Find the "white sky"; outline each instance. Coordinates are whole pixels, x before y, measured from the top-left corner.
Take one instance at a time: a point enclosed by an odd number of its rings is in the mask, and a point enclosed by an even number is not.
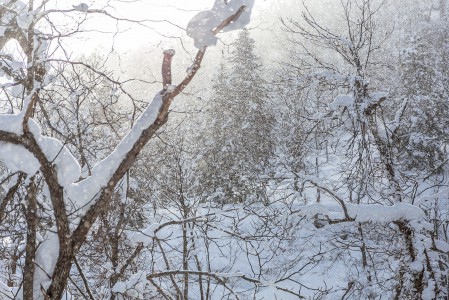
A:
[[[129,22],[120,22],[118,27],[116,23],[103,17],[96,15],[91,15],[88,27],[100,31],[110,33],[90,33],[85,35],[85,39],[76,41],[70,40],[75,52],[91,52],[94,48],[103,47],[106,51],[112,47],[112,43],[114,43],[114,49],[119,52],[126,52],[138,47],[151,45],[156,46],[158,45],[165,48],[173,46],[180,43],[179,38],[185,38],[185,33],[183,29],[194,15],[200,11],[211,8],[215,0],[123,0],[119,1],[93,0],[70,1],[56,0],[58,7],[65,7],[78,4],[83,1],[88,4],[91,9],[104,9],[106,1],[112,6],[106,10],[115,16],[135,20],[147,20],[140,25]],[[273,0],[256,0],[252,19],[256,18],[258,12],[269,4]],[[121,31],[120,34],[114,35],[117,27]],[[184,39],[184,41],[191,42]]]

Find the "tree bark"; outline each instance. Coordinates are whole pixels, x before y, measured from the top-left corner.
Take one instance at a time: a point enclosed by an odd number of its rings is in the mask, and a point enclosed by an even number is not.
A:
[[[27,236],[26,247],[25,254],[26,252],[23,280],[23,300],[33,300],[34,298],[33,282],[34,278],[34,264],[36,249],[36,236],[37,230],[38,218],[36,214],[37,210],[37,187],[35,183],[35,179],[33,177],[30,183],[27,188],[27,206],[25,210],[27,225]]]

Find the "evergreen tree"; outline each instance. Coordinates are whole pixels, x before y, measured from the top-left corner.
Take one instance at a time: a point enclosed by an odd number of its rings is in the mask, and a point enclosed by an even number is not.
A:
[[[447,112],[449,108],[448,98],[449,92],[447,87],[449,82],[449,65],[445,58],[449,53],[449,32],[446,26],[436,27],[432,24],[413,38],[411,47],[405,52],[402,64],[402,72],[401,81],[403,94],[408,102],[407,117],[406,124],[401,135],[404,148],[404,160],[408,163],[408,167],[415,171],[423,171],[428,174],[442,172],[442,167],[446,162],[449,131],[447,127]]]
[[[264,186],[260,178],[264,171],[272,154],[271,131],[273,123],[272,115],[269,109],[269,99],[265,81],[262,76],[262,66],[259,58],[255,53],[255,42],[250,36],[248,30],[242,30],[235,45],[235,49],[225,63],[231,67],[227,69],[223,63],[220,72],[217,77],[213,95],[211,99],[210,111],[211,125],[209,129],[209,139],[205,157],[205,177],[210,191],[217,196],[225,196],[223,202],[245,201],[263,194]]]

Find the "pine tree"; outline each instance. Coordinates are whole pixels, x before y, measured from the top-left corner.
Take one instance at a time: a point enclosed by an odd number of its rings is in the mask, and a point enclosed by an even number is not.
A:
[[[403,54],[401,83],[403,96],[408,100],[407,123],[401,134],[404,152],[403,159],[408,164],[408,168],[417,171],[423,171],[429,173],[438,173],[442,171],[442,167],[446,162],[449,131],[447,127],[447,113],[449,109],[448,96],[449,92],[447,88],[449,81],[449,66],[445,58],[448,54],[449,44],[449,32],[445,26],[436,27],[432,24],[413,38],[413,45]]]
[[[248,30],[242,30],[235,45],[235,49],[222,65],[220,72],[217,77],[211,102],[209,115],[212,120],[209,132],[209,143],[205,160],[206,164],[205,177],[208,184],[208,190],[225,198],[219,201],[226,202],[245,201],[262,195],[264,191],[263,183],[260,178],[264,171],[272,154],[271,131],[273,119],[268,107],[269,99],[268,94],[262,74],[260,59],[255,53],[255,42],[250,36]],[[231,67],[226,68],[225,64]]]

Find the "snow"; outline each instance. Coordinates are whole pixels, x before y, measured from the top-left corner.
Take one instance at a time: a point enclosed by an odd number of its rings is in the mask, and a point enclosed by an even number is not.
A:
[[[8,143],[0,142],[0,159],[7,167],[11,172],[21,171],[25,173],[33,175],[40,169],[40,165],[37,159],[27,150],[22,146]]]
[[[428,286],[424,288],[422,295],[422,299],[425,300],[430,300],[435,299],[435,294],[434,292],[435,288],[435,284],[434,280],[430,279],[429,282]]]
[[[435,245],[438,250],[449,254],[449,243],[439,240],[435,240]]]
[[[175,85],[168,85],[166,90],[168,94],[169,93],[173,93],[177,86]]]
[[[152,241],[152,239],[151,238],[155,236],[155,230],[156,230],[162,225],[158,223],[152,223],[152,224],[142,231],[140,232],[134,233],[130,238],[132,242],[136,244],[141,243],[143,243],[144,246],[148,246]]]
[[[329,108],[334,111],[341,107],[351,107],[354,103],[354,98],[350,95],[338,95],[334,100],[333,102],[329,104]]]
[[[0,5],[6,5],[7,3],[8,12],[0,16],[0,24],[9,24],[15,17],[15,13],[18,15],[17,20],[18,25],[23,29],[27,27],[21,27],[27,25],[31,15],[27,11],[26,6],[21,0],[15,1],[8,1],[4,0],[0,1]],[[0,30],[1,36],[7,28],[7,26],[0,26]]]
[[[141,135],[144,130],[150,127],[156,119],[163,101],[162,95],[159,91],[153,99],[153,100],[138,119],[131,130],[123,139],[113,152],[103,160],[94,166],[91,176],[77,183],[70,185],[66,190],[68,196],[72,201],[76,201],[77,207],[84,207],[84,210],[88,209],[90,203],[103,187],[106,187],[111,177],[118,168],[123,159]]]
[[[301,209],[301,212],[307,216],[309,218],[311,218],[319,214],[323,215],[329,213],[330,209],[330,207],[319,203],[312,203],[314,204],[310,204]]]
[[[24,91],[24,89],[22,85],[16,85],[12,87],[11,92],[12,96],[15,97],[21,97]]]
[[[424,211],[420,207],[405,203],[398,203],[391,206],[382,205],[378,204],[360,205],[348,203],[346,205],[349,217],[358,222],[367,222],[388,223],[401,220],[406,221],[418,220],[425,217]],[[313,218],[319,215],[325,215],[337,217],[343,217],[343,211],[341,207],[337,205],[316,203],[306,205],[306,206],[300,210],[303,214],[309,218]]]
[[[49,161],[56,165],[58,172],[58,177],[59,183],[63,186],[67,186],[80,178],[80,166],[69,150],[56,139],[43,136],[39,126],[34,120],[29,119],[28,125],[31,133],[32,133],[41,149]],[[22,171],[28,174],[34,174],[39,170],[40,165],[37,159],[27,150],[22,146],[9,143],[0,143],[0,160],[4,162],[11,171]],[[23,131],[22,129],[23,113],[15,115],[0,115],[0,130],[21,135]]]
[[[238,19],[226,26],[223,31],[231,31],[240,29],[247,25],[250,21],[251,11],[254,4],[254,0],[228,0],[227,3],[222,0],[215,0],[213,7],[209,10],[203,11],[194,16],[187,25],[186,31],[188,36],[192,37],[196,48],[201,49],[204,47],[216,45],[218,39],[212,31],[217,27],[225,20],[237,12],[237,10],[242,6],[246,6],[245,10]]]
[[[19,135],[23,133],[22,126],[22,122],[23,118],[22,115],[14,115],[9,114],[5,115],[0,115],[0,130],[9,132],[14,133]]]
[[[359,205],[347,204],[347,207],[349,215],[359,222],[374,222],[387,223],[400,220],[407,221],[422,219],[425,215],[423,210],[416,206],[405,203],[397,203],[391,206],[388,206],[376,204],[366,205]]]
[[[399,108],[397,110],[395,114],[394,119],[390,127],[390,131],[393,132],[400,126],[401,122],[401,118],[406,108],[408,103],[408,99],[407,98],[403,100],[403,101]]]
[[[8,298],[6,299],[14,299],[15,297],[15,292],[14,294],[13,289],[9,287],[5,284],[0,281],[0,295],[4,295]]]
[[[33,119],[29,119],[29,127],[30,131],[34,136],[40,148],[46,156],[46,158],[56,166],[59,184],[64,187],[68,186],[80,178],[81,170],[80,165],[71,153],[59,140],[49,137],[43,136],[40,127]]]
[[[377,92],[372,94],[371,94],[369,101],[370,104],[374,104],[379,102],[381,100],[388,97],[389,95],[389,93],[385,92]]]
[[[32,12],[24,12],[22,13],[16,17],[17,25],[22,29],[26,30],[30,25],[33,20],[34,15],[33,14]]]
[[[281,272],[301,271],[292,275],[292,281],[281,282],[282,287],[294,289],[301,284],[319,288],[322,280],[325,285],[330,284],[338,289],[329,297],[342,298],[340,292],[344,288],[353,266],[351,259],[356,259],[359,253],[355,250],[347,256],[333,249],[326,249],[326,243],[345,240],[338,232],[354,234],[348,227],[357,227],[351,222],[332,224],[328,220],[340,220],[344,217],[342,206],[323,191],[321,202],[303,206],[293,205],[275,212],[276,206],[264,207],[260,205],[251,207],[251,213],[245,215],[247,207],[232,211],[216,210],[209,216],[214,209],[204,208],[198,210],[197,224],[207,221],[210,226],[207,233],[213,240],[207,253],[211,255],[211,266],[217,276],[230,278],[229,282],[234,283],[241,274],[250,277],[259,271],[260,258],[268,265],[266,276],[252,296],[257,299],[281,297],[285,299],[298,299],[294,296],[279,291],[274,283]],[[92,175],[80,181],[80,165],[62,142],[43,134],[38,124],[31,118],[28,123],[30,130],[46,157],[56,168],[59,182],[64,188],[65,194],[81,214],[89,208],[102,188],[106,188],[109,180],[143,132],[155,121],[163,101],[161,93],[157,93],[133,128],[112,153],[93,168]],[[373,244],[369,247],[377,247],[377,243],[389,242],[387,233],[383,238],[383,230],[397,230],[396,226],[382,226],[398,220],[408,221],[414,232],[414,246],[417,251],[417,259],[406,267],[416,272],[426,269],[423,257],[424,250],[449,252],[449,244],[441,241],[434,241],[436,249],[432,249],[432,242],[424,232],[433,230],[432,224],[421,221],[425,218],[424,211],[417,205],[399,203],[389,206],[377,204],[358,204],[347,203],[348,216],[356,222],[381,225],[378,239],[367,240]],[[212,9],[201,12],[192,19],[187,27],[187,34],[194,39],[195,45],[198,49],[217,44],[217,39],[212,31],[225,19],[234,14],[241,5],[247,6],[245,13],[223,30],[227,31],[239,29],[248,24],[254,0],[229,0],[227,4],[222,0],[216,0]],[[35,290],[38,295],[41,287],[48,287],[55,265],[59,250],[56,228],[38,235],[40,243],[36,257]],[[38,172],[40,165],[36,158],[22,146],[3,143],[0,146],[0,160],[4,162],[10,171],[23,171],[29,174]],[[178,221],[182,218],[178,212],[158,219],[141,231],[130,235],[131,243],[142,243],[146,246],[153,242],[154,231],[173,218]],[[112,293],[134,293],[133,297],[143,297],[139,293],[147,283],[144,272],[138,272],[113,286]],[[329,106],[333,111],[346,106],[351,109],[356,105],[372,105],[387,97],[388,93],[375,93],[355,105],[352,95],[338,95]],[[23,114],[13,115],[0,115],[0,130],[22,135]],[[180,224],[165,227],[157,233],[173,249],[180,246]],[[326,182],[328,186],[322,184],[323,179],[309,177],[345,201],[350,197],[341,186]],[[205,260],[205,245],[202,245],[200,229],[193,228],[188,231],[199,241],[190,252]],[[26,29],[33,18],[33,12],[19,11],[22,3],[16,5],[18,27]],[[274,177],[279,180],[308,179],[290,171],[276,171]],[[434,299],[436,283],[430,279],[422,295],[423,299]],[[438,196],[445,197],[446,189],[435,194],[418,196],[416,203],[421,204]],[[36,41],[35,53],[44,58],[48,47],[45,42]],[[311,272],[302,272],[300,263],[315,261],[317,268]],[[12,289],[0,282],[0,296],[4,293],[14,297]],[[15,71],[21,71],[24,67],[22,62],[10,61],[9,66]],[[13,96],[21,97],[22,86],[8,87]],[[250,284],[238,282],[235,286],[236,290],[250,291]],[[81,3],[72,8],[83,13],[89,10],[87,4]],[[259,229],[272,235],[263,241],[257,240]],[[400,116],[406,105],[405,100],[402,108],[395,113],[395,124],[400,125]],[[320,76],[333,80],[341,80],[335,74],[323,72]],[[324,228],[320,229],[313,228],[312,218],[322,221]],[[276,247],[275,239],[284,234],[289,237]],[[175,250],[170,262],[176,266],[180,256]],[[40,205],[46,212],[52,209],[42,199],[38,199]],[[325,171],[325,167],[320,167],[328,180],[336,170]],[[393,270],[398,260],[392,255],[389,267]],[[6,14],[0,17],[2,23],[11,19],[12,14]],[[156,259],[155,266],[165,270],[165,265]],[[269,226],[269,232],[262,229],[268,224],[262,222],[271,222],[277,226]],[[41,198],[48,198],[48,192],[45,186]],[[390,243],[389,247],[394,250],[403,246]],[[313,117],[322,118],[325,114],[318,111]],[[323,252],[316,255],[317,247],[323,246]],[[172,92],[176,86],[169,85],[166,92]],[[188,198],[185,203],[193,206],[194,200]],[[8,27],[0,26],[0,36]],[[424,137],[415,135],[411,137],[424,141]],[[319,156],[308,157],[318,163]],[[295,196],[303,201],[302,191]],[[379,268],[380,278],[384,278],[383,270]],[[113,88],[111,94],[116,95],[117,89]],[[366,272],[361,271],[358,275],[366,276]],[[301,254],[301,261],[294,261]],[[332,275],[318,274],[325,271]],[[332,266],[325,267],[328,260]],[[339,140],[346,138],[342,133]],[[79,216],[70,214],[71,219]],[[0,5],[8,2],[0,0]],[[243,128],[247,128],[248,123],[244,123]],[[371,292],[371,287],[363,288]],[[363,279],[356,279],[363,283]]]
[[[86,3],[81,3],[77,5],[72,5],[73,8],[78,11],[83,12],[87,12],[89,7]]]
[[[196,63],[193,63],[192,65],[187,68],[186,69],[186,73],[189,75],[191,75],[193,71],[196,66]]]
[[[79,182],[81,171],[80,165],[70,152],[61,142],[56,139],[49,137],[43,135],[39,126],[33,119],[29,119],[29,128],[35,139],[48,160],[56,166],[59,184],[64,187],[67,195],[77,208],[84,207],[84,210],[88,208],[87,204],[91,202],[101,189],[106,186],[112,174],[116,171],[123,159],[141,135],[143,131],[149,127],[155,121],[162,103],[162,96],[159,91],[147,108],[139,118],[132,129],[123,139],[114,151],[107,157],[93,168],[91,176]],[[28,174],[34,174],[39,170],[40,165],[37,159],[27,150],[23,146],[15,145],[8,143],[0,143],[0,160],[4,162],[11,171],[22,171]],[[23,131],[22,127],[23,113],[15,115],[0,115],[0,130],[11,132],[21,136]]]
[[[48,50],[49,46],[49,44],[47,40],[38,38],[38,35],[35,35],[34,38],[34,52],[36,56],[40,61],[35,61],[40,63],[44,61],[45,61],[46,54]],[[47,67],[45,63],[44,65],[46,67]]]
[[[122,282],[120,281],[115,284],[112,289],[112,293],[123,293],[127,292],[128,295],[133,296],[133,298],[137,298],[139,295],[138,290],[143,288],[141,287],[146,285],[146,276],[144,272],[138,272],[134,274],[127,280]]]
[[[58,237],[56,233],[55,234],[56,230],[55,226],[52,230],[47,232],[47,236],[45,240],[40,245],[36,252],[35,262],[38,267],[35,268],[34,279],[34,290],[40,294],[41,284],[45,289],[50,285],[51,281],[51,276],[53,273],[59,254],[59,246]]]
[[[0,142],[0,159],[8,168],[11,172],[22,171],[28,174],[34,174],[38,171],[40,167],[39,163],[35,157],[27,150],[22,146],[4,142]],[[22,115],[0,115],[0,130],[3,131],[14,133],[18,135],[22,134]]]
[[[19,72],[23,67],[23,63],[18,61],[8,61],[8,63],[7,67],[13,71],[15,72]]]
[[[342,94],[337,96],[334,100],[334,101],[329,104],[329,108],[334,111],[335,111],[342,107],[346,107],[350,109],[354,107],[355,101],[354,97],[352,95]],[[360,103],[360,108],[363,110],[371,106],[376,104],[387,97],[388,97],[389,94],[385,92],[376,92],[371,95],[365,99],[363,103]]]

